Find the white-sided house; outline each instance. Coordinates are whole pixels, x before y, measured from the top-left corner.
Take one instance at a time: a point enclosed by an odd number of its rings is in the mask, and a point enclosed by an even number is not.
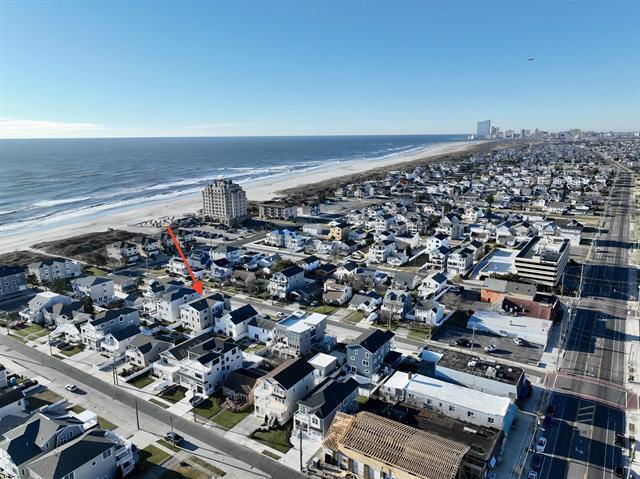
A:
[[[44,320],[44,310],[58,304],[70,304],[74,301],[72,298],[49,291],[45,291],[39,293],[27,303],[27,307],[19,313],[21,317],[29,321],[37,323],[42,323]]]
[[[352,295],[352,286],[340,284],[332,280],[324,282],[323,291],[323,300],[325,304],[339,306],[343,305],[351,299]]]
[[[381,386],[380,393],[386,401],[393,403],[400,402],[420,408],[439,412],[447,416],[475,425],[489,427],[500,430],[507,434],[517,414],[517,407],[511,398],[496,396],[422,375],[397,371]]]
[[[379,241],[375,243],[370,246],[369,251],[367,255],[367,261],[371,263],[384,263],[391,254],[396,251],[396,245],[394,241],[388,240],[386,241]]]
[[[290,293],[296,289],[303,287],[305,283],[304,276],[304,271],[301,267],[294,265],[272,275],[268,286],[268,290],[271,296],[275,298],[286,299]]]
[[[273,340],[275,330],[277,323],[269,319],[259,316],[251,320],[248,324],[248,337],[258,342],[268,344]]]
[[[139,259],[137,245],[131,242],[120,241],[112,243],[106,245],[106,252],[108,257],[125,264],[128,263],[133,263]]]
[[[427,300],[420,300],[415,304],[414,313],[414,320],[432,327],[438,327],[442,324],[444,317],[444,309],[443,305],[435,301]]]
[[[215,320],[223,315],[225,310],[230,310],[230,297],[219,293],[211,294],[204,297],[198,298],[180,306],[180,321],[185,328],[194,332],[198,333],[214,326]]]
[[[73,280],[71,283],[75,295],[80,298],[85,297],[90,297],[95,305],[105,305],[117,299],[115,295],[114,284],[113,280],[108,278],[93,276],[88,276]]]
[[[216,319],[215,322],[215,331],[220,334],[223,334],[237,340],[242,338],[248,335],[248,326],[251,321],[260,317],[261,316],[252,305],[248,304],[231,311]]]
[[[81,326],[80,331],[82,342],[87,349],[101,351],[101,344],[107,334],[115,332],[131,326],[139,327],[139,313],[137,309],[124,307],[120,309],[106,310],[97,313],[94,318]]]
[[[236,342],[230,339],[224,340],[220,338],[214,337],[193,345],[188,349],[186,358],[180,362],[179,377],[179,383],[189,389],[193,394],[210,396],[223,386],[222,384],[230,373],[242,367],[243,362],[242,353]]]
[[[419,296],[422,298],[428,298],[432,296],[436,296],[445,289],[447,282],[447,278],[444,274],[440,272],[436,272],[424,278],[421,285],[418,289]]]
[[[377,310],[382,303],[382,296],[378,295],[374,290],[366,294],[355,294],[351,300],[349,304],[348,308],[353,310],[360,311],[368,315],[369,314]]]
[[[188,269],[182,259],[178,257],[173,257],[168,261],[167,268],[169,273],[185,277],[189,275]]]
[[[180,319],[180,310],[182,306],[195,299],[198,297],[198,293],[193,289],[185,287],[179,287],[175,288],[172,288],[156,300],[156,315],[159,319],[173,323]]]
[[[303,358],[288,360],[261,378],[257,380],[254,392],[254,414],[259,418],[263,418],[268,425],[284,424],[290,420],[297,409],[297,402],[310,393],[314,386],[314,368]]]
[[[470,271],[473,265],[473,251],[463,248],[452,252],[448,257],[446,266],[448,271],[456,275],[464,276]]]
[[[328,378],[305,398],[298,402],[298,409],[293,418],[292,438],[298,438],[301,430],[308,439],[320,440],[324,437],[331,423],[337,412],[353,412],[357,407],[358,383],[353,377],[341,382]]]
[[[425,244],[426,250],[429,251],[440,248],[442,246],[449,248],[449,241],[448,243],[449,236],[444,233],[437,233],[432,236],[430,236],[426,239]]]

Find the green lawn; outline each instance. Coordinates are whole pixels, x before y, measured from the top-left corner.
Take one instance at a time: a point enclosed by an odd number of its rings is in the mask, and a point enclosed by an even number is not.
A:
[[[75,404],[70,408],[74,413],[79,414],[87,410],[86,409],[83,406]]]
[[[227,429],[231,429],[245,418],[252,413],[251,409],[245,411],[239,412],[233,412],[223,409],[220,413],[213,417],[213,421]]]
[[[291,433],[292,425],[288,422],[284,427],[267,431],[255,431],[252,435],[253,439],[265,445],[284,453],[286,453],[292,446],[289,440]]]
[[[333,306],[325,305],[321,305],[311,310],[314,312],[322,314],[328,314],[326,315],[333,313],[337,308]]]
[[[175,452],[177,452],[181,451],[181,449],[172,443],[164,439],[161,439],[157,442],[160,444],[164,447]]]
[[[84,269],[84,273],[95,276],[102,276],[107,275],[108,271],[95,267],[89,267]]]
[[[49,405],[61,400],[63,398],[54,392],[48,389],[43,391],[36,394],[32,395],[27,398],[27,408],[30,412],[43,406]]]
[[[278,461],[281,457],[267,450],[263,450],[262,453],[263,454],[277,461],[277,459]]]
[[[344,319],[348,322],[355,324],[360,322],[364,317],[364,313],[360,311],[355,311]]]
[[[188,459],[188,462],[191,462],[219,477],[223,477],[226,473],[226,472],[207,462],[198,457],[194,456],[190,456]]]
[[[138,376],[127,383],[137,388],[141,389],[154,382],[155,378],[149,373],[148,373]]]
[[[82,348],[78,346],[74,346],[72,349],[63,351],[60,351],[60,353],[68,357],[70,357],[84,350]]]
[[[32,324],[32,325],[22,329],[14,331],[13,334],[14,334],[23,338],[32,334],[38,333],[42,333],[44,329],[44,335],[48,334],[47,330],[41,326],[36,324]]]
[[[99,426],[103,429],[110,430],[117,428],[117,425],[111,422],[104,418],[99,416],[98,419]]]
[[[169,406],[164,403],[153,398],[152,397],[149,401],[157,406],[167,409]]]
[[[408,337],[412,339],[421,340],[425,340],[429,338],[430,336],[430,330],[426,328],[413,328],[409,330]]]
[[[161,395],[161,398],[173,403],[177,403],[184,398],[187,390],[184,386],[176,386],[170,393]]]
[[[206,419],[210,419],[214,416],[220,412],[221,408],[215,399],[207,399],[194,408],[197,415]],[[193,410],[192,408],[191,414],[193,414]]]
[[[164,463],[170,456],[168,453],[153,445],[149,445],[141,450],[140,453],[143,464],[141,464],[144,470],[148,470],[147,466],[152,465],[160,465]]]

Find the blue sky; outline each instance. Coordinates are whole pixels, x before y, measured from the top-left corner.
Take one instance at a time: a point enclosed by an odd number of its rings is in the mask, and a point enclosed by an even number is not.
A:
[[[425,0],[253,1],[51,1],[0,1],[0,137],[52,137],[453,133],[473,132],[476,121],[488,118],[504,128],[640,130],[640,1],[429,1]]]

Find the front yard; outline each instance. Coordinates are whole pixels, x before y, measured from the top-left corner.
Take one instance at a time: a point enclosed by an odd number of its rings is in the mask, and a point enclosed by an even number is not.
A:
[[[252,408],[245,411],[238,412],[234,412],[224,409],[219,413],[213,417],[212,421],[227,429],[231,429],[253,412]]]
[[[203,418],[208,420],[210,419],[220,412],[221,408],[214,398],[209,398],[204,401],[194,408],[197,415]],[[193,408],[192,411],[193,414]]]
[[[176,403],[185,398],[186,393],[187,389],[182,386],[177,386],[171,389],[168,393],[164,393],[159,396],[163,399],[173,403]]]
[[[67,350],[60,350],[60,353],[68,357],[70,357],[83,351],[83,348],[79,346],[75,346],[71,349]]]
[[[322,305],[315,307],[312,311],[317,313],[324,314],[328,315],[334,312],[337,308],[333,306],[325,305]]]
[[[258,430],[253,432],[251,436],[253,439],[263,444],[279,451],[285,453],[291,449],[292,445],[289,440],[292,428],[292,423],[290,422],[280,428],[263,431]]]
[[[148,372],[140,375],[127,383],[139,389],[141,389],[154,382],[155,378]]]
[[[355,311],[344,319],[346,320],[344,321],[350,322],[348,323],[356,324],[363,320],[364,318],[364,313],[361,311]]]

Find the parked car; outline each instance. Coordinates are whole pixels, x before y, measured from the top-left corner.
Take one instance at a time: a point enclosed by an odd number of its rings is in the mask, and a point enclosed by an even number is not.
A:
[[[471,346],[471,342],[466,338],[460,338],[455,341],[455,345],[463,347],[469,347]]]
[[[537,442],[535,448],[537,452],[542,453],[544,452],[547,444],[547,439],[544,437],[539,437]]]
[[[195,407],[196,406],[202,402],[203,402],[205,398],[201,396],[197,395],[195,396],[193,396],[189,401],[190,404]]]
[[[554,416],[555,416],[556,408],[556,406],[552,404],[549,404],[547,407],[546,411],[547,415]]]
[[[517,337],[513,339],[514,343],[518,345],[519,346],[523,346],[527,343],[522,339],[523,338]]]
[[[80,389],[75,385],[70,383],[68,384],[66,384],[65,387],[66,390],[72,392],[76,392]]]
[[[184,439],[182,436],[174,432],[166,432],[164,435],[164,439],[174,444],[177,444],[181,443]]]
[[[488,353],[494,352],[497,348],[494,344],[492,344],[483,348],[484,351]]]
[[[538,474],[537,472],[532,470],[531,472],[530,470],[527,476],[527,479],[538,479]]]
[[[31,379],[27,379],[18,386],[22,389],[28,389],[30,388],[38,385],[38,381],[36,380]]]
[[[531,467],[536,470],[541,468],[543,463],[543,457],[541,454],[535,453],[533,456],[531,463]]]

